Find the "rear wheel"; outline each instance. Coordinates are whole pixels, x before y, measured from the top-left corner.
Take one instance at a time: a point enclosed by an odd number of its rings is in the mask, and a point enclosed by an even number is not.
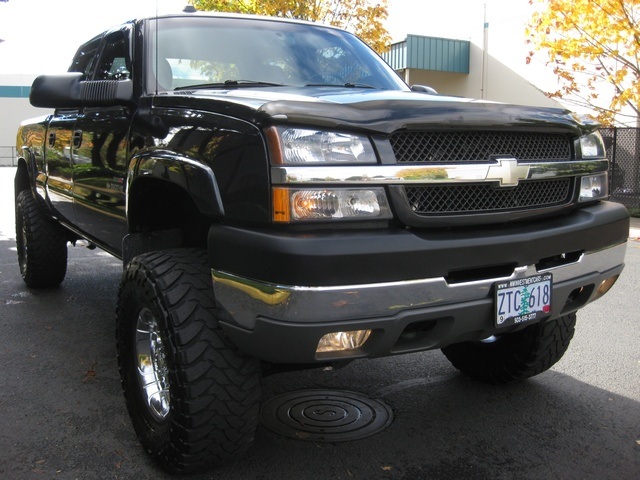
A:
[[[184,472],[208,468],[228,462],[243,453],[252,443],[258,422],[260,395],[260,362],[244,355],[227,342],[218,326],[215,301],[205,251],[181,249],[140,255],[131,261],[124,272],[119,293],[117,311],[117,333],[118,359],[123,389],[133,425],[144,448],[169,472]]]
[[[448,346],[441,350],[457,369],[472,378],[483,382],[495,384],[506,383],[531,377],[547,370],[561,358],[567,350],[575,330],[576,314],[572,313],[548,322],[532,325],[520,331],[494,337],[478,342],[465,342]]]
[[[20,271],[24,281],[29,287],[36,288],[57,286],[63,281],[66,274],[67,264],[67,239],[65,229],[43,214],[43,200],[39,197],[34,197],[30,190],[21,191],[16,200],[16,241]]]

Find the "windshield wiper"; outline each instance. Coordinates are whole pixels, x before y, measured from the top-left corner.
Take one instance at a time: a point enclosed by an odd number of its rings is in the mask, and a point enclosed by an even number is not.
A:
[[[227,80],[223,83],[227,86],[287,86],[282,83],[268,82],[264,81],[248,80],[244,80]]]
[[[217,88],[261,87],[274,86],[286,86],[286,84],[261,81],[249,80],[225,80],[224,82],[204,83],[178,87],[174,89],[174,91],[198,89]]]
[[[350,88],[358,88],[375,89],[379,88],[369,85],[360,83],[356,83],[346,82],[348,83],[341,84],[319,83],[309,83],[304,86],[311,87],[337,87],[341,88],[345,87]]]

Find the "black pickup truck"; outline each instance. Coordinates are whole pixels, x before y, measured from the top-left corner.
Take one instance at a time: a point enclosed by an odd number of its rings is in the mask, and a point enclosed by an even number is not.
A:
[[[81,240],[121,258],[124,269],[117,301],[117,346],[122,386],[135,429],[145,448],[169,471],[184,471],[215,466],[242,454],[252,442],[259,418],[262,375],[266,372],[440,348],[457,369],[480,381],[503,384],[547,371],[564,354],[573,335],[577,310],[608,292],[623,269],[629,221],[626,208],[608,201],[608,163],[597,127],[561,109],[523,107],[438,95],[426,87],[409,87],[375,53],[353,35],[339,29],[309,23],[244,16],[181,14],[128,22],[93,38],[78,49],[67,74],[39,76],[29,94],[32,105],[55,109],[52,115],[23,122],[16,137],[19,156],[15,181],[17,245],[21,273],[28,287],[56,287],[66,276],[67,246]]]

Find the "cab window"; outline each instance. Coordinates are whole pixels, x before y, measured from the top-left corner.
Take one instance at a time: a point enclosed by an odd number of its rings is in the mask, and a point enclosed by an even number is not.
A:
[[[107,39],[101,55],[95,69],[94,80],[120,80],[129,79],[131,75],[129,55],[127,53],[127,44],[124,32],[120,31],[110,35]]]
[[[76,53],[68,70],[70,72],[74,72],[83,73],[83,80],[89,79],[97,58],[101,37],[97,37],[81,46]]]

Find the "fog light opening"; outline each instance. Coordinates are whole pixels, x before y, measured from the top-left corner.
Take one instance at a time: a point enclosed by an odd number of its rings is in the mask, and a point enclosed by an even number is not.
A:
[[[606,294],[614,285],[619,277],[619,275],[615,275],[617,276],[611,277],[601,282],[596,291],[596,298],[599,298]]]
[[[367,340],[371,334],[371,330],[355,330],[357,331],[334,332],[325,335],[320,339],[315,353],[329,352],[333,352],[349,350],[360,348]]]

